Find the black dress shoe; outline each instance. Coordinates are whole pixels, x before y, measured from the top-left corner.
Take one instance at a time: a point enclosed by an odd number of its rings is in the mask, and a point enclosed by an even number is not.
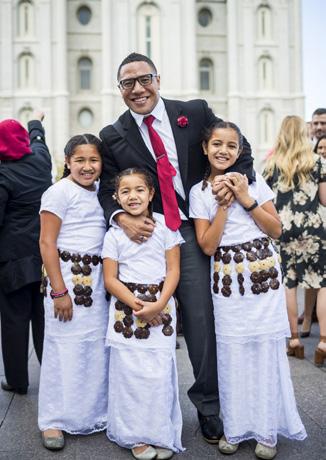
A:
[[[5,381],[1,381],[1,386],[2,390],[10,392],[13,392],[18,394],[23,395],[27,394],[27,387],[18,387],[16,388],[10,385]]]
[[[217,415],[205,416],[198,411],[198,418],[201,430],[203,437],[208,443],[213,444],[217,444],[222,436],[224,431],[223,427],[223,423]]]

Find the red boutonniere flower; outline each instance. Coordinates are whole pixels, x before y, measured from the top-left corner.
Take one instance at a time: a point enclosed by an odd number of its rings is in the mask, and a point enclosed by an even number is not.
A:
[[[189,122],[187,117],[185,116],[179,116],[177,119],[177,125],[182,128],[184,128],[188,126]]]

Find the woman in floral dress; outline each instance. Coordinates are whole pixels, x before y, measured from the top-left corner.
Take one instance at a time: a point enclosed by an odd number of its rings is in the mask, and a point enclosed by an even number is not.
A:
[[[326,278],[325,271],[326,249],[326,228],[323,218],[326,201],[326,161],[313,152],[307,134],[304,120],[296,116],[286,116],[283,121],[276,142],[274,153],[268,160],[265,170],[264,175],[268,183],[276,195],[275,204],[280,216],[283,230],[280,240],[280,250],[286,290],[287,305],[291,331],[291,337],[288,348],[288,355],[300,358],[304,357],[304,350],[298,338],[297,311],[297,286],[308,289],[317,289],[317,313],[320,329],[320,340],[315,352],[315,365],[322,365],[326,355]]]

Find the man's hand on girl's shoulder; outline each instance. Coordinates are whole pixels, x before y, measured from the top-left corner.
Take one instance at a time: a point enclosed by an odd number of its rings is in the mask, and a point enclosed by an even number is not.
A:
[[[146,242],[148,238],[150,238],[155,228],[155,224],[153,220],[149,217],[137,216],[133,216],[129,214],[125,213],[119,213],[115,218],[117,223],[122,229],[129,239],[139,244]]]

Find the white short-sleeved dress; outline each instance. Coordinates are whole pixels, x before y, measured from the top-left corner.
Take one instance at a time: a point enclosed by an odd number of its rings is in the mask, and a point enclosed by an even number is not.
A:
[[[249,439],[255,439],[259,442],[272,447],[277,444],[277,433],[293,439],[301,440],[306,437],[306,432],[297,411],[286,351],[285,338],[290,335],[284,291],[278,257],[270,241],[255,223],[250,214],[244,210],[238,202],[234,202],[229,209],[227,219],[219,248],[211,259],[211,281],[216,333],[219,392],[225,435],[228,441],[233,444]],[[215,217],[218,205],[213,195],[210,183],[203,191],[201,181],[190,190],[190,217],[212,221]],[[274,195],[260,174],[257,174],[257,181],[249,186],[249,194],[261,205],[272,199]]]
[[[176,336],[176,315],[174,298],[170,299],[164,311],[169,317],[168,324],[146,329],[145,324],[135,318],[131,309],[112,296],[110,304],[109,322],[106,343],[110,350],[108,404],[108,420],[107,437],[121,446],[129,449],[141,444],[148,444],[170,449],[177,453],[183,450],[181,442],[182,418],[179,401],[175,350]],[[146,295],[154,293],[157,299],[160,292],[157,288],[164,279],[166,274],[165,251],[184,242],[179,232],[173,232],[167,228],[162,215],[154,213],[156,227],[151,237],[144,243],[140,245],[130,240],[119,227],[111,227],[104,239],[102,257],[116,260],[119,265],[119,280],[127,284],[135,295],[142,293]]]
[[[45,336],[40,381],[38,422],[41,431],[51,428],[60,429],[72,434],[87,434],[105,429],[107,424],[107,381],[108,353],[105,347],[105,337],[108,321],[108,303],[105,298],[105,293],[102,275],[102,266],[100,257],[106,228],[103,211],[98,201],[97,192],[85,189],[68,179],[62,179],[51,187],[43,194],[40,211],[48,211],[58,216],[63,221],[57,240],[57,246],[60,252],[60,265],[65,284],[73,301],[73,317],[71,321],[64,322],[54,318],[53,302],[49,295],[51,287],[48,286],[45,301]]]

